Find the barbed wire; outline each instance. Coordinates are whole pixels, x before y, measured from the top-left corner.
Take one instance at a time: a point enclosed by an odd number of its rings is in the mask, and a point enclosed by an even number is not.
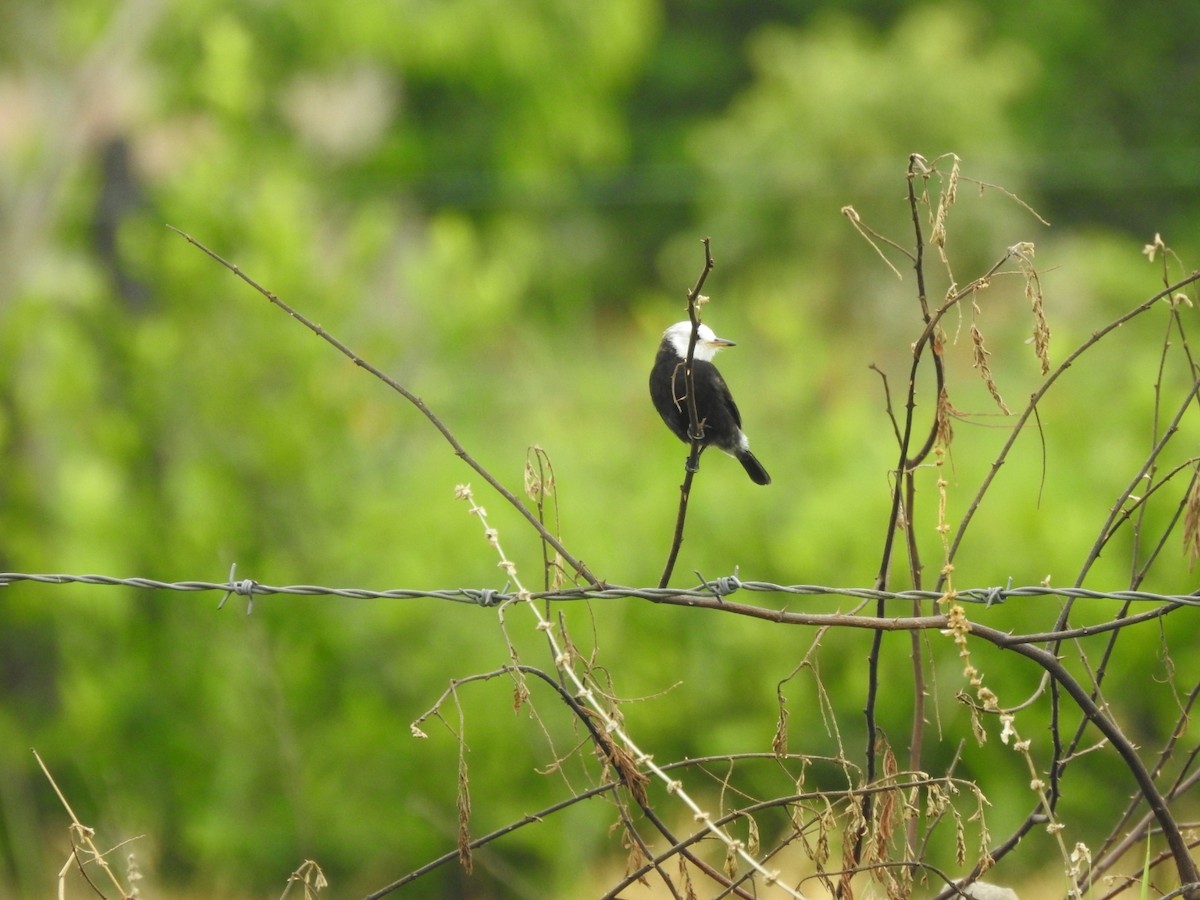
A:
[[[58,585],[75,584],[128,587],[137,589],[194,592],[222,592],[221,605],[231,595],[245,596],[248,600],[271,595],[332,596],[356,599],[433,599],[489,607],[500,606],[526,597],[506,589],[466,588],[430,590],[408,589],[371,590],[362,588],[339,588],[317,585],[267,585],[251,579],[234,579],[232,570],[228,581],[218,582],[192,580],[172,582],[140,577],[118,577],[96,574],[0,573],[0,586],[24,582]],[[573,588],[529,594],[527,598],[560,601],[623,599],[665,600],[670,598],[719,599],[740,591],[808,596],[841,596],[864,600],[903,601],[936,601],[946,595],[935,591],[919,590],[888,591],[862,588],[804,584],[784,585],[761,581],[743,581],[735,574],[710,581],[701,578],[701,584],[692,588],[635,587],[607,585],[601,588]],[[1186,595],[1127,590],[1108,591],[1043,585],[970,588],[954,592],[954,600],[992,606],[1013,598],[1052,597],[1200,606],[1200,590]]]

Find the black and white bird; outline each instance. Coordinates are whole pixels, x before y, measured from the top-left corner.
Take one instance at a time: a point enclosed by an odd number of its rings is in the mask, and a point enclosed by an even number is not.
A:
[[[770,476],[750,450],[748,439],[742,430],[740,413],[725,381],[711,361],[720,349],[736,345],[732,341],[720,338],[707,325],[699,324],[693,358],[693,377],[697,413],[702,433],[701,450],[711,445],[737,458],[753,481],[761,485],[770,484]],[[689,444],[690,417],[686,392],[685,365],[692,329],[691,321],[682,321],[671,326],[664,333],[649,379],[650,394],[657,410],[671,431],[683,441]]]

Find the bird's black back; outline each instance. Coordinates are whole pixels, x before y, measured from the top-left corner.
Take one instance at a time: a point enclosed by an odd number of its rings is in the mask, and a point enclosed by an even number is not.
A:
[[[698,417],[703,426],[703,446],[714,444],[724,451],[737,452],[741,423],[740,413],[722,376],[711,362],[693,359],[693,373]],[[650,377],[650,391],[653,403],[666,424],[682,441],[691,442],[688,434],[690,422],[686,392],[684,362],[670,345],[664,343],[657,355]]]

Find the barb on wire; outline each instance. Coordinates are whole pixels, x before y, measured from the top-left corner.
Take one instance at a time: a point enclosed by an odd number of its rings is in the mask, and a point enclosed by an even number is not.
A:
[[[257,587],[257,582],[251,579],[247,579],[240,581],[235,581],[236,567],[236,562],[231,565],[229,577],[230,589],[225,592],[218,604],[218,610],[222,609],[229,596],[233,594],[247,597],[247,603],[246,614],[248,615],[252,612],[253,604],[253,595]]]
[[[716,597],[718,601],[738,590],[742,584],[738,576],[739,567],[735,566],[734,573],[729,576],[722,576],[712,583],[705,579],[699,571],[695,571],[696,576],[700,579],[702,587]]]

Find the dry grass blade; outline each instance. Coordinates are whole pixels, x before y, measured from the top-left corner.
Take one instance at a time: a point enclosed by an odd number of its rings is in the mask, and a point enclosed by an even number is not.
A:
[[[1051,370],[1048,352],[1051,333],[1044,312],[1044,302],[1039,275],[1033,263],[1035,248],[1031,242],[1021,242],[1010,248],[1010,254],[1017,260],[1021,271],[1025,278],[1025,295],[1030,302],[1034,319],[1033,342],[1036,355],[1041,363],[1041,373],[1046,376]]]
[[[841,210],[842,214],[847,218],[859,233],[868,243],[884,263],[896,276],[898,280],[903,280],[903,275],[888,259],[876,241],[880,241],[912,258],[909,252],[893,241],[881,235],[862,222],[860,215],[852,206],[844,206]]]
[[[991,355],[985,345],[983,334],[974,322],[970,328],[973,351],[973,365],[979,372],[990,394],[1002,413],[1006,415],[1011,414],[1000,393],[989,365],[986,359]]]
[[[311,859],[305,861],[289,876],[287,885],[279,900],[287,898],[293,884],[301,884],[303,891],[303,900],[315,900],[320,891],[329,886],[328,882],[320,865]]]
[[[1184,552],[1189,562],[1189,567],[1194,568],[1196,562],[1200,555],[1200,477],[1194,474],[1185,505],[1183,536],[1183,546]]]

